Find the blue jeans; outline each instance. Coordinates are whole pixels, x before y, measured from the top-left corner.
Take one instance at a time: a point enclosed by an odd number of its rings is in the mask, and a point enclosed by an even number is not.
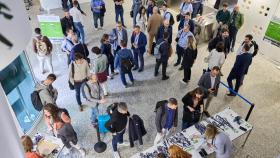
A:
[[[183,122],[182,125],[182,130],[186,129],[190,127],[196,123],[193,122]]]
[[[123,16],[124,12],[123,8],[121,9],[115,9],[115,18],[116,24],[118,22],[119,18],[120,17],[122,25],[124,26],[124,17]]]
[[[103,27],[104,21],[104,16],[98,13],[93,13],[94,25],[94,26],[97,30],[98,26],[98,18],[100,21],[100,26]]]
[[[82,105],[80,93],[81,93],[81,87],[83,83],[84,82],[74,82],[74,87],[76,95],[76,100],[79,106],[81,106]]]
[[[136,18],[139,11],[139,8],[134,8],[133,11],[133,26],[137,25],[136,24]]]
[[[231,47],[229,48],[234,48],[235,45],[236,37],[238,30],[235,26],[229,26],[229,35],[230,45]]]
[[[181,64],[181,61],[185,50],[183,50],[185,49],[181,47],[177,44],[176,48],[177,58],[177,62],[175,63],[180,64]]]
[[[134,49],[133,51],[134,55],[135,67],[138,68],[139,68],[139,60],[140,62],[140,70],[143,70],[144,66],[144,52],[142,52],[138,49]]]
[[[117,152],[117,144],[120,143],[120,144],[123,143],[123,136],[125,132],[125,128],[121,133],[116,133],[116,135],[113,135],[112,143],[113,151],[116,152]]]
[[[120,77],[123,84],[124,85],[126,86],[127,84],[125,76],[125,73],[124,73],[120,71]],[[128,73],[127,73],[131,82],[134,82],[134,79],[131,71]]]
[[[78,37],[80,42],[83,43],[85,43],[85,35],[83,27],[84,26],[80,23],[82,22],[74,22],[74,26],[77,32]]]

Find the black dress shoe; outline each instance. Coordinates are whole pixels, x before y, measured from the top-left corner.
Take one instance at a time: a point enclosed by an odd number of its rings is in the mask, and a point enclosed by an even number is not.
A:
[[[179,65],[179,63],[175,63],[174,65],[175,67]]]
[[[134,71],[140,69],[138,67],[134,67],[132,70]]]
[[[144,69],[139,69],[138,72],[142,72],[143,70]]]
[[[235,96],[237,95],[233,93],[229,93],[229,94],[226,95],[228,96]]]
[[[154,73],[154,76],[157,77],[158,75],[158,73]]]
[[[181,70],[180,71],[184,69],[182,66],[177,70]]]
[[[162,80],[168,80],[169,78],[169,76],[166,76],[162,77]]]

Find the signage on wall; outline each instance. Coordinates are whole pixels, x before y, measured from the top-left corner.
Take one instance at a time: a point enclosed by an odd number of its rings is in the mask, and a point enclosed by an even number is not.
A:
[[[42,34],[45,36],[46,36],[54,43],[61,42],[64,38],[64,36],[62,30],[60,19],[60,17],[55,15],[37,15]]]
[[[0,19],[1,23],[0,28],[0,60],[1,58],[0,67],[0,71],[9,64],[25,49],[31,38],[31,27],[29,23],[29,21],[25,8],[23,1],[13,0],[1,0],[0,3]]]

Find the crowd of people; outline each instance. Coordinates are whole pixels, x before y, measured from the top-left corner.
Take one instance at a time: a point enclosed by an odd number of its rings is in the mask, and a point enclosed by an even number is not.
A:
[[[176,17],[169,10],[165,1],[158,1],[150,0],[146,2],[141,0],[133,0],[130,14],[133,19],[133,30],[130,39],[124,19],[124,0],[114,0],[115,8],[115,18],[116,26],[110,33],[104,33],[100,40],[100,46],[94,46],[89,50],[96,56],[94,60],[88,57],[90,53],[85,42],[86,36],[84,29],[83,17],[85,13],[80,6],[77,0],[71,1],[63,0],[63,8],[66,15],[60,20],[65,38],[61,46],[62,51],[68,56],[69,79],[67,84],[71,90],[75,90],[77,104],[80,111],[84,111],[81,95],[92,104],[93,115],[99,115],[95,113],[98,106],[102,106],[107,102],[106,97],[111,93],[107,85],[108,79],[112,79],[119,74],[123,87],[128,88],[134,85],[135,79],[133,75],[137,70],[139,74],[145,70],[144,54],[154,55],[156,59],[154,71],[154,76],[158,76],[160,64],[162,67],[162,80],[170,79],[166,72],[168,61],[173,52],[172,43],[176,42],[176,49],[177,59],[173,66],[179,66],[179,70],[184,70],[184,78],[180,81],[184,84],[188,84],[191,79],[191,70],[196,60],[199,51],[194,33],[197,26],[192,18],[202,15],[203,7],[202,1],[183,0],[179,8],[180,12]],[[197,88],[189,92],[182,98],[183,110],[183,115],[181,129],[186,129],[200,121],[203,114],[207,113],[211,100],[217,95],[222,74],[221,70],[228,54],[234,51],[237,31],[242,27],[244,18],[237,4],[231,13],[228,9],[228,4],[224,3],[222,9],[218,11],[216,18],[218,25],[217,31],[208,45],[209,55],[204,60],[208,65],[197,84]],[[35,86],[43,105],[44,117],[49,131],[62,140],[69,153],[72,148],[76,148],[84,156],[86,151],[79,145],[77,134],[71,124],[71,118],[67,110],[56,105],[57,91],[51,84],[56,81],[56,76],[53,72],[52,59],[52,44],[49,39],[41,34],[40,28],[36,28],[33,43],[33,48],[39,60],[41,73],[45,73],[44,67],[45,61],[49,70],[49,74],[46,79]],[[244,77],[247,73],[252,61],[258,50],[258,46],[253,40],[253,36],[248,33],[237,51],[236,60],[227,80],[230,88],[227,96],[235,96],[243,83]],[[156,102],[155,115],[156,134],[154,146],[168,137],[178,126],[178,109],[179,103],[176,98]],[[112,145],[114,158],[120,158],[118,146],[130,146],[122,139],[131,118],[127,104],[121,101],[112,105],[116,105],[107,113],[112,117],[105,124],[106,128],[112,133]],[[212,144],[215,148],[217,157],[229,158],[232,154],[232,145],[227,135],[217,130],[216,126],[208,125],[205,133],[206,139],[214,139]],[[91,0],[90,6],[94,19],[94,29],[98,31],[103,29],[106,6],[104,0]],[[189,153],[185,152],[176,145],[172,145],[168,150],[171,158],[181,158],[192,157]],[[29,137],[25,135],[22,139],[27,158],[30,157],[32,142]],[[172,37],[175,20],[179,21],[178,32],[174,41]],[[236,79],[236,84],[234,89],[232,83],[232,79]],[[129,76],[130,84],[126,80],[126,74]],[[95,116],[91,123],[96,123]],[[166,155],[159,154],[158,158]],[[128,43],[132,44],[130,49]],[[141,137],[146,133],[142,132]],[[160,7],[156,3],[161,3]]]

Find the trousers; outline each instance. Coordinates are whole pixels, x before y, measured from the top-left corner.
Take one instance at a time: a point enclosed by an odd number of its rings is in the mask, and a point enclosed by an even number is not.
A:
[[[124,72],[120,72],[120,77],[123,84],[124,85],[126,86],[127,84],[125,76],[125,73]],[[127,73],[131,82],[134,82],[134,80],[132,72],[130,71],[131,72]]]
[[[98,13],[93,13],[94,26],[97,30],[98,26],[98,18],[100,22],[100,26],[103,27],[104,23],[104,16]]]
[[[233,89],[233,85],[232,80],[236,79],[236,83],[235,86],[234,91],[238,93],[239,89],[241,84],[242,78],[243,75],[239,76],[241,75],[236,75],[235,73],[231,72],[230,73],[227,79],[228,84],[229,88]]]
[[[138,49],[134,49],[133,51],[134,55],[134,59],[135,65],[136,68],[140,68],[140,70],[143,70],[144,66],[144,52],[142,52]]]
[[[84,26],[80,23],[82,22],[74,22],[74,26],[78,36],[79,40],[81,43],[85,43],[85,38],[84,27],[83,29]]]
[[[234,48],[236,40],[236,38],[238,30],[235,26],[229,26],[229,39],[231,48]]]
[[[166,71],[168,63],[168,61],[166,60],[158,59],[156,60],[155,71],[155,75],[159,74],[158,73],[158,71],[161,64],[162,66],[162,76],[165,77],[166,75]]]
[[[42,73],[44,72],[44,68],[45,62],[48,68],[50,73],[53,73],[52,59],[52,55],[50,54],[48,55],[43,55],[45,56],[37,55],[37,57],[39,61],[40,72]]]
[[[177,58],[177,62],[175,63],[180,64],[181,64],[181,61],[185,50],[183,49],[185,48],[180,47],[177,43],[176,50]]]
[[[115,9],[115,22],[118,22],[119,21],[119,17],[120,17],[122,25],[124,26],[124,17],[123,16],[124,12],[123,8],[119,9]]]
[[[115,152],[117,152],[117,146],[118,142],[119,144],[123,143],[123,136],[125,132],[125,128],[122,132],[118,133],[117,132],[114,136],[113,134],[112,144],[113,150]]]

